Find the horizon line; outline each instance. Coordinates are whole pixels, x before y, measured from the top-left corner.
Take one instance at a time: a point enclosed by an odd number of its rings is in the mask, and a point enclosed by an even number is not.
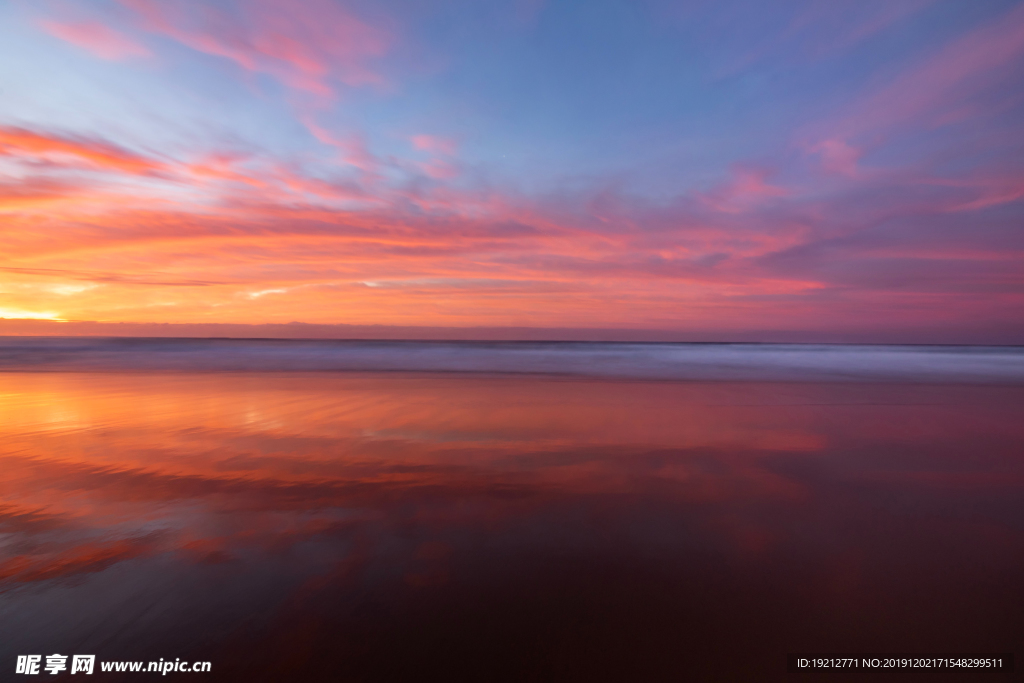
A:
[[[441,326],[291,322],[285,323],[153,322],[68,320],[60,321],[25,318],[0,318],[0,337],[75,337],[154,338],[373,341],[554,342],[731,344],[840,344],[950,346],[1024,346],[1024,323],[973,327],[922,327],[855,329],[687,329],[600,327],[540,327],[525,325],[488,326]]]

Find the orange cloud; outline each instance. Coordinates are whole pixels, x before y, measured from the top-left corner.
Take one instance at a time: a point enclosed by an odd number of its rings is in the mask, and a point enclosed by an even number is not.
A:
[[[993,292],[980,302],[949,284],[951,268],[983,289],[1017,281],[1007,261],[976,245],[968,257],[961,237],[936,245],[934,227],[908,228],[906,244],[861,238],[839,252],[826,246],[843,235],[836,225],[869,225],[893,219],[933,222],[936,215],[975,211],[1020,197],[1019,177],[1009,174],[945,180],[912,173],[904,176],[842,175],[851,193],[807,199],[799,187],[770,181],[778,174],[771,166],[739,167],[717,187],[658,207],[616,192],[541,200],[453,182],[454,167],[419,169],[417,162],[380,158],[355,137],[351,143],[312,125],[309,129],[352,158],[347,167],[285,164],[256,152],[240,155],[211,151],[183,160],[156,160],[103,141],[14,128],[0,128],[0,152],[36,174],[0,184],[4,286],[0,308],[27,317],[126,322],[380,324],[414,326],[633,327],[655,329],[818,327],[840,321],[849,329],[886,320],[904,323],[949,315],[951,297],[970,302],[975,315],[998,320],[1020,300],[1012,291]],[[821,150],[841,167],[854,159],[843,146]],[[908,279],[922,284],[888,291],[884,282]],[[884,317],[877,304],[884,290]]]
[[[10,127],[0,127],[0,155],[13,156],[28,156],[44,159],[67,160],[82,162],[92,166],[130,174],[144,174],[153,172],[164,168],[164,164],[146,158],[109,143],[37,133],[22,128]]]
[[[43,178],[26,178],[20,182],[8,182],[0,183],[0,213],[31,211],[42,209],[53,210],[63,203],[74,202],[76,195],[80,193],[81,189],[71,185]]]

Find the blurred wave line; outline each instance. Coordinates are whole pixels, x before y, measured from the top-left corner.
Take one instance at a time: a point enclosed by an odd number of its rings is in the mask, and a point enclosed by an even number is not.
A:
[[[222,339],[0,337],[0,371],[169,371],[192,372],[322,371],[375,371],[554,374],[633,379],[771,381],[891,381],[1024,383],[1024,347],[872,345],[539,342],[370,341]]]

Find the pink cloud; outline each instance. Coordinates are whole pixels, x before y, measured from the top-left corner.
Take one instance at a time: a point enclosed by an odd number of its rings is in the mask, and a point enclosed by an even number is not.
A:
[[[993,175],[970,179],[955,181],[949,184],[953,186],[965,187],[972,191],[975,196],[965,201],[961,201],[956,197],[952,198],[950,203],[945,207],[945,211],[954,212],[971,211],[1013,202],[1024,198],[1024,175],[1018,174]]]
[[[915,127],[936,127],[975,118],[993,112],[993,106],[983,107],[967,100],[991,84],[984,75],[1013,63],[1024,55],[1024,5],[1019,5],[991,23],[984,25],[953,41],[927,59],[904,71],[888,84],[855,102],[839,120],[825,123],[819,136],[826,138],[827,142],[817,144],[834,145],[861,136],[877,137],[889,133],[893,128],[912,122]]]
[[[69,23],[44,20],[40,25],[50,34],[85,50],[102,59],[115,61],[151,55],[148,49],[106,25],[95,21],[86,21]]]
[[[146,29],[172,38],[198,51],[228,59],[250,71],[269,74],[291,88],[323,97],[333,97],[337,82],[350,86],[383,85],[387,79],[370,65],[372,60],[387,53],[394,39],[389,33],[362,21],[329,0],[308,0],[298,3],[281,0],[249,0],[233,4],[234,12],[220,10],[208,4],[202,6],[170,0],[120,0],[141,18]]]
[[[881,32],[913,14],[922,10],[932,4],[935,0],[904,0],[900,2],[893,2],[885,0],[875,7],[875,11],[869,11],[858,21],[849,23],[843,22],[843,30],[836,36],[832,36],[828,43],[827,52],[836,52],[848,48]],[[860,10],[863,6],[862,2],[855,2],[850,5]]]
[[[424,174],[433,179],[440,180],[451,179],[457,177],[460,172],[459,168],[455,165],[444,161],[435,159],[419,165]]]
[[[824,325],[830,321],[938,321],[975,314],[996,321],[1021,300],[1016,264],[1024,250],[1016,224],[1004,216],[985,216],[984,208],[1021,199],[1024,186],[1014,169],[940,178],[922,171],[855,173],[857,150],[841,141],[818,147],[824,163],[852,172],[808,188],[776,180],[784,171],[770,166],[737,166],[717,189],[659,204],[607,188],[537,201],[514,193],[444,182],[457,168],[445,158],[403,162],[375,157],[359,137],[343,137],[309,122],[310,130],[351,162],[333,169],[282,162],[260,155],[205,152],[186,161],[150,159],[107,142],[15,128],[0,129],[0,152],[33,168],[32,185],[0,191],[4,222],[5,280],[20,286],[9,305],[20,310],[58,310],[63,317],[88,320],[361,323],[432,325],[671,326],[677,321],[705,325]],[[99,285],[67,298],[67,307],[54,307],[55,294],[33,284],[68,280]],[[121,201],[125,182],[105,183],[115,173],[154,194],[159,201]],[[961,214],[974,211],[967,231]]]
[[[429,135],[421,134],[410,137],[414,149],[437,153],[448,156],[454,156],[457,152],[457,143],[450,139]]]
[[[810,152],[820,154],[822,167],[827,171],[849,176],[857,175],[857,165],[862,152],[841,139],[829,139],[820,142],[810,148]]]
[[[302,116],[302,122],[314,137],[320,142],[338,150],[338,158],[342,163],[353,166],[363,171],[365,175],[364,179],[369,181],[379,179],[380,161],[369,149],[363,136],[355,134],[344,136],[339,136],[316,123],[312,116]]]
[[[751,43],[737,44],[732,58],[717,70],[716,77],[726,77],[738,73],[772,57],[795,52],[803,60],[821,60],[833,57],[882,32],[932,4],[935,0],[903,0],[899,2],[862,0],[835,0],[829,3],[811,2],[788,3],[775,9],[778,15],[785,16],[787,11],[791,12],[788,22],[777,31],[760,30]],[[758,17],[759,3],[751,2],[750,17]]]
[[[766,180],[769,174],[768,170],[738,167],[733,170],[730,182],[702,196],[703,202],[708,206],[726,213],[737,213],[751,210],[770,200],[789,196],[792,192],[785,188],[769,184]]]

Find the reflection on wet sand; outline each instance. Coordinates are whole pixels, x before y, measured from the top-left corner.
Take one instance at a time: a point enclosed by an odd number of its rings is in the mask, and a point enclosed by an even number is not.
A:
[[[425,374],[125,374],[40,372],[0,374],[0,657],[4,667],[23,653],[89,652],[101,659],[191,658],[212,660],[215,680],[543,680],[649,680],[690,675],[706,680],[784,679],[786,651],[1012,651],[1024,633],[1019,582],[1024,573],[1024,388],[1012,386],[632,381]]]

